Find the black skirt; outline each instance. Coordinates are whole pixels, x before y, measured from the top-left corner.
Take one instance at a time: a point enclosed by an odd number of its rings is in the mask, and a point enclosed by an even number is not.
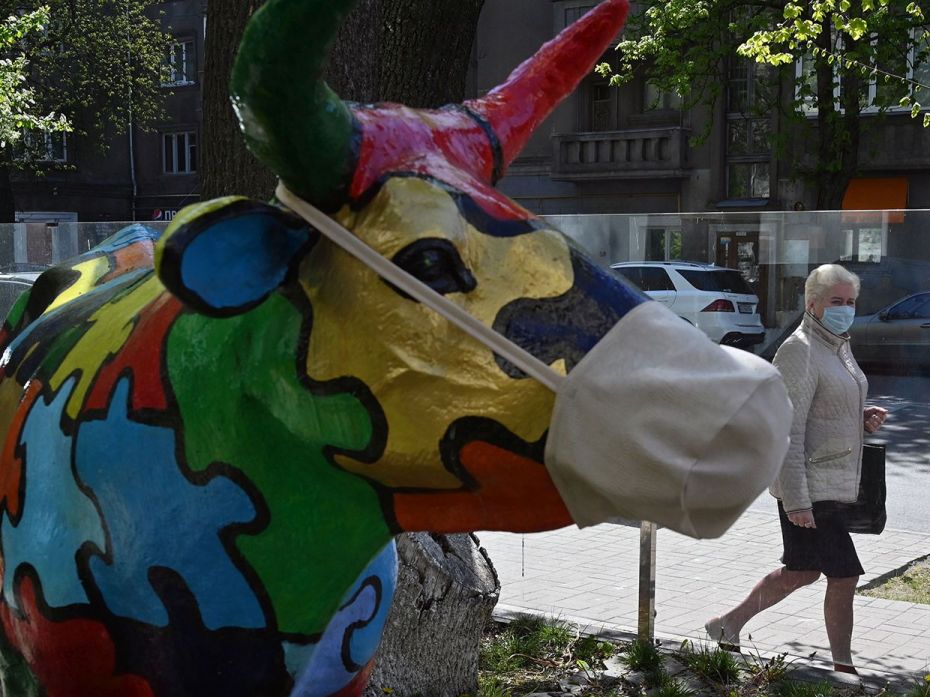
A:
[[[780,500],[778,506],[784,549],[782,563],[791,571],[818,571],[828,577],[839,578],[859,576],[864,573],[850,534],[846,530],[843,520],[830,510],[829,504],[822,506],[815,502],[813,511],[816,528],[802,528],[790,522]]]

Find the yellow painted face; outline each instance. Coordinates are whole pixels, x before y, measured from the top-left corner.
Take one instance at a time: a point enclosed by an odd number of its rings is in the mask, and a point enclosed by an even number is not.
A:
[[[456,421],[470,416],[493,420],[525,442],[540,441],[548,426],[554,399],[552,392],[532,379],[511,377],[498,365],[492,352],[430,309],[405,296],[380,279],[374,271],[323,239],[304,260],[300,279],[314,309],[307,366],[309,378],[322,382],[350,376],[362,381],[376,399],[387,421],[386,440],[381,457],[370,464],[338,454],[338,465],[393,488],[456,489],[463,486],[462,478],[443,466],[439,445]],[[503,308],[516,299],[558,297],[573,287],[573,273],[569,247],[560,234],[544,231],[510,237],[497,237],[478,231],[464,218],[450,194],[429,181],[414,177],[390,179],[362,212],[343,211],[335,218],[385,257],[422,272],[432,285],[489,327]],[[566,366],[559,360],[553,367],[564,374]]]

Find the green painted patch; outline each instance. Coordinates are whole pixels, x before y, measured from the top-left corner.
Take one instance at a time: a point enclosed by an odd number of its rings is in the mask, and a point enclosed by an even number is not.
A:
[[[275,294],[252,312],[228,319],[212,319],[190,313],[179,318],[168,339],[168,372],[184,424],[185,455],[191,470],[200,471],[215,463],[228,463],[245,474],[261,496],[270,520],[259,533],[239,535],[234,542],[264,586],[280,631],[307,635],[322,631],[346,590],[378,550],[391,538],[374,489],[360,478],[334,467],[324,456],[324,448],[335,447],[356,450],[366,447],[371,437],[371,422],[362,404],[350,393],[316,397],[298,381],[298,339],[302,318],[290,303]]]
[[[6,318],[6,323],[11,327],[17,327],[21,320],[23,315],[31,293],[31,290],[27,290],[20,295],[15,301]]]
[[[21,653],[10,645],[5,638],[0,638],[0,694],[18,697],[45,697],[45,692],[39,685],[35,676]]]

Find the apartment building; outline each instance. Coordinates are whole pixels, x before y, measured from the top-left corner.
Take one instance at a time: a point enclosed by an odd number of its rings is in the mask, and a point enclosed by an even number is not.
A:
[[[51,166],[42,177],[19,175],[13,181],[17,221],[40,224],[93,221],[170,220],[180,208],[199,199],[198,155],[201,130],[201,106],[206,0],[172,0],[152,6],[152,11],[160,14],[163,25],[174,38],[167,60],[170,69],[163,86],[166,93],[165,119],[148,132],[133,126],[126,134],[113,138],[106,153],[102,154],[95,144],[69,134],[51,134],[46,137],[47,158]]]

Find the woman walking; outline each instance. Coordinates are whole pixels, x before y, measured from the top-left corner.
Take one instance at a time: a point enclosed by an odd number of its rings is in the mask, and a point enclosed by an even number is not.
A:
[[[831,511],[829,502],[851,502],[857,500],[861,467],[863,434],[875,432],[886,419],[886,409],[865,406],[868,382],[852,355],[847,330],[852,323],[860,285],[858,277],[841,266],[828,263],[813,270],[805,282],[805,314],[799,327],[781,346],[772,361],[782,374],[794,408],[790,447],[779,476],[769,491],[777,498],[784,549],[782,567],[766,575],[737,607],[705,623],[706,632],[724,648],[738,648],[741,628],[755,615],[779,602],[794,591],[826,576],[824,618],[835,671],[858,674],[852,662],[853,598],[859,576],[864,573],[851,538],[841,517]]]

